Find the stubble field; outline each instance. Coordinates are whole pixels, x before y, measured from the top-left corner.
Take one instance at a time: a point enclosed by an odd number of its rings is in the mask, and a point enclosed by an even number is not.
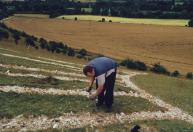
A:
[[[84,48],[91,52],[103,54],[121,60],[127,58],[143,61],[150,65],[154,63],[160,63],[165,66],[171,71],[178,70],[184,73],[193,71],[193,29],[187,27],[173,26],[146,25],[142,24],[131,24],[109,23],[105,23],[86,21],[60,20],[62,19],[37,18],[23,17],[14,16],[4,21],[6,24],[11,27],[28,33],[36,36],[45,38],[49,40],[61,41],[70,46],[76,48]]]

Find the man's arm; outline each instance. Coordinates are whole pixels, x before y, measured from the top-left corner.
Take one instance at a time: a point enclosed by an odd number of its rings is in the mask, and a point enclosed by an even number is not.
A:
[[[97,96],[99,96],[102,91],[103,91],[104,87],[105,86],[102,85],[98,86],[98,87],[95,94],[93,94],[88,98],[92,99],[92,100],[97,98]]]
[[[93,99],[97,98],[96,97],[100,95],[104,88],[105,80],[105,74],[103,74],[97,77],[98,85],[97,89],[95,94],[91,95],[91,97],[89,98]]]
[[[98,87],[95,94],[96,96],[100,95],[104,88],[104,85],[102,85],[98,86]]]
[[[94,77],[90,77],[92,78],[88,78],[90,79],[90,83],[89,88],[85,91],[90,92],[92,90],[92,86],[94,82],[95,78]]]

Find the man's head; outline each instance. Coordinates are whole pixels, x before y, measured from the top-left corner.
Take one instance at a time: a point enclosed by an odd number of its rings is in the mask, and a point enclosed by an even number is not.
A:
[[[91,66],[86,66],[83,68],[83,72],[85,76],[90,77],[94,77],[95,75],[94,68]]]

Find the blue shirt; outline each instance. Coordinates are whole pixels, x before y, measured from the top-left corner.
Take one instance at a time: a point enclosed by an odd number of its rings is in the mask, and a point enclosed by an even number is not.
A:
[[[86,65],[91,66],[94,68],[95,72],[95,77],[97,77],[103,74],[108,72],[109,70],[114,69],[117,67],[117,63],[113,60],[109,58],[105,57],[98,57],[100,58],[96,58],[92,60]]]

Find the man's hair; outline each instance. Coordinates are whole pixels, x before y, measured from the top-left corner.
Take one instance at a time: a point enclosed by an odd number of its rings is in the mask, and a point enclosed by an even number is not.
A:
[[[87,73],[90,72],[90,74],[93,70],[93,67],[91,66],[85,66],[83,69],[84,76],[85,74],[87,77]]]

